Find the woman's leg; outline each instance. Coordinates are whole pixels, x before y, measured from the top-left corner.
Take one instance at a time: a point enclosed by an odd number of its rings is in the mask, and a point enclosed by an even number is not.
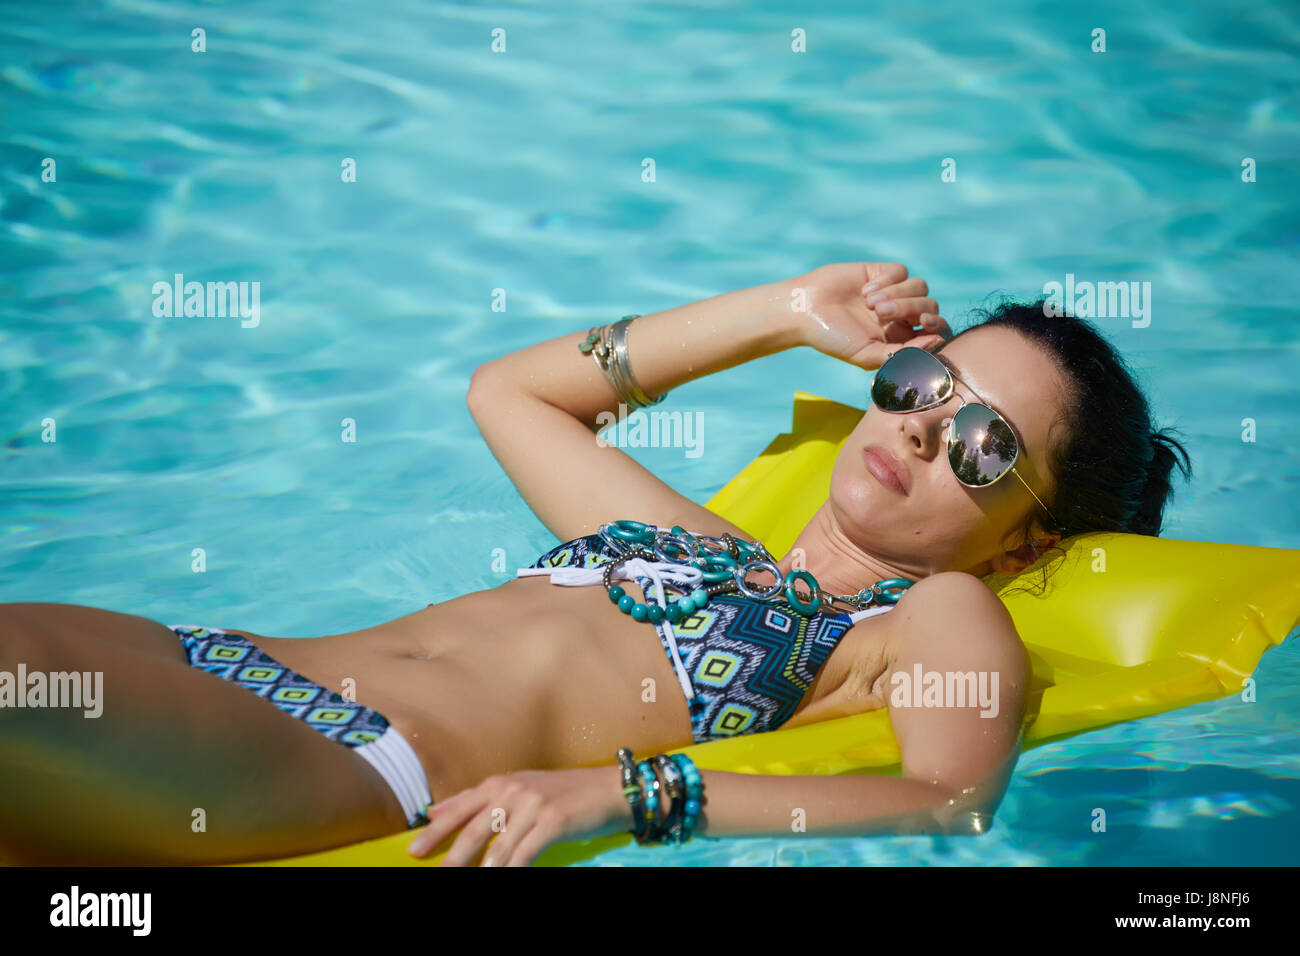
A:
[[[0,604],[0,670],[16,674],[20,661],[28,672],[101,672],[102,714],[94,718],[75,708],[0,708],[0,861],[23,864],[219,863],[283,857],[323,849],[407,829],[400,805],[378,773],[362,758],[242,687],[191,667],[178,637],[165,626],[143,618],[79,606],[48,604]]]

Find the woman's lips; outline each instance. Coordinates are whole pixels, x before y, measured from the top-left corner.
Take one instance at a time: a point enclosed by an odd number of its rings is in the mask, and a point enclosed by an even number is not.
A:
[[[910,476],[901,462],[891,452],[879,445],[871,445],[863,449],[863,459],[866,467],[880,482],[904,495],[909,494]]]

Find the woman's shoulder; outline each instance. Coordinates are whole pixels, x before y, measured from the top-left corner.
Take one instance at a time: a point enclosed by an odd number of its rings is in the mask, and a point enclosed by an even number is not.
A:
[[[1010,614],[997,594],[980,578],[965,572],[943,572],[923,578],[907,590],[895,606],[893,613],[881,615],[892,654],[957,655],[1009,655],[1018,658],[1026,653]]]
[[[893,623],[920,615],[933,624],[948,624],[958,628],[965,622],[996,619],[1010,623],[1010,617],[1000,599],[979,577],[960,571],[945,571],[922,578],[906,590],[895,606],[898,615],[886,615],[895,619]]]

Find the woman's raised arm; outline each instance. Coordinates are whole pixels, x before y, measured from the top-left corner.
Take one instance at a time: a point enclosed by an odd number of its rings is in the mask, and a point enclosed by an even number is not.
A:
[[[562,541],[594,532],[603,522],[626,518],[668,527],[677,523],[703,533],[745,533],[673,489],[614,445],[598,443],[595,434],[609,422],[597,421],[601,412],[619,415],[618,398],[591,356],[576,348],[586,333],[577,331],[521,349],[478,367],[472,377],[466,403],[490,449],[535,514]],[[653,397],[693,379],[804,343],[836,355],[824,346],[830,337],[836,347],[852,335],[883,340],[882,324],[911,322],[934,300],[910,297],[925,286],[898,264],[856,263],[822,267],[798,278],[727,293],[636,319],[627,330],[628,359],[634,376],[644,392]],[[899,304],[895,314],[883,323],[866,305],[862,287],[873,280]]]

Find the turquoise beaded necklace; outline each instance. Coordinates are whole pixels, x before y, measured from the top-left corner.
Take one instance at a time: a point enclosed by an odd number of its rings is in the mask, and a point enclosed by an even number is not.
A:
[[[604,567],[603,582],[612,603],[635,620],[656,624],[665,618],[672,624],[706,607],[711,596],[735,591],[755,599],[771,602],[783,599],[799,614],[808,618],[824,609],[860,611],[872,605],[893,605],[914,582],[904,578],[884,579],[854,595],[834,596],[824,593],[813,574],[803,569],[794,569],[782,576],[775,560],[761,542],[749,542],[726,533],[721,537],[691,533],[676,525],[669,532],[637,521],[623,520],[602,524],[597,534],[618,556]],[[625,589],[612,583],[612,573],[620,564],[633,558],[687,565],[701,570],[704,584],[662,606],[637,602]],[[748,575],[759,570],[772,574],[775,583],[765,589],[748,583]],[[801,582],[810,590],[807,597],[800,595],[795,583]]]

